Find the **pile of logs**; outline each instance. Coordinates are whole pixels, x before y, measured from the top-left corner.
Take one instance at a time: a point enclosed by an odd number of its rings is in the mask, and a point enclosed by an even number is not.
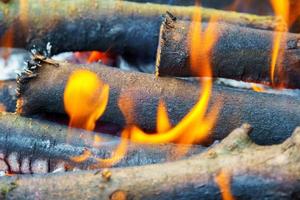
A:
[[[19,174],[12,176],[6,176],[0,179],[0,199],[7,199],[220,199],[225,192],[219,189],[219,175],[224,175],[228,180],[231,194],[238,199],[300,199],[300,128],[300,95],[291,96],[283,93],[259,93],[252,90],[226,86],[214,81],[210,107],[218,102],[222,102],[217,120],[208,142],[211,146],[172,144],[140,144],[114,136],[72,128],[46,120],[43,115],[66,116],[64,105],[64,91],[70,75],[78,69],[85,69],[93,72],[110,87],[109,101],[101,121],[113,123],[123,128],[128,124],[117,102],[125,91],[134,105],[136,115],[132,123],[148,131],[156,131],[157,104],[161,99],[165,101],[171,123],[175,125],[183,118],[198,101],[201,86],[190,65],[189,28],[198,25],[206,28],[212,16],[218,18],[217,30],[219,38],[212,51],[212,58],[213,77],[218,78],[228,78],[243,81],[270,83],[269,70],[275,30],[281,32],[287,40],[280,42],[280,51],[284,51],[284,58],[281,63],[284,79],[275,76],[275,82],[284,84],[287,88],[300,89],[300,34],[288,32],[288,25],[280,17],[264,16],[205,8],[201,8],[202,21],[191,21],[197,7],[192,5],[192,1],[174,1],[174,5],[169,5],[162,0],[148,2],[143,0],[121,1],[84,0],[62,1],[57,0],[45,1],[27,0],[26,10],[20,10],[20,1],[16,0],[0,1],[0,39],[8,33],[14,34],[9,47],[25,48],[33,52],[32,58],[27,62],[27,67],[18,77],[16,82],[9,81],[2,83],[0,90],[0,104],[8,111],[0,113],[0,168],[4,167],[8,174]],[[129,60],[133,58],[147,62],[156,62],[156,74],[124,71],[98,63],[81,65],[63,61],[52,60],[49,56],[68,51],[88,51],[91,50],[107,51]],[[99,158],[109,158],[121,142],[127,142],[127,154],[111,169],[103,169],[108,166],[99,164]],[[82,162],[76,162],[73,158],[82,155],[86,152],[91,152],[90,156]],[[99,135],[102,139],[100,148],[95,147],[93,139]],[[180,149],[189,151],[179,161],[176,153]],[[219,6],[219,1],[203,1],[210,7]],[[63,173],[57,171],[63,166]],[[225,5],[232,1],[224,1]],[[0,43],[2,47],[8,43]]]

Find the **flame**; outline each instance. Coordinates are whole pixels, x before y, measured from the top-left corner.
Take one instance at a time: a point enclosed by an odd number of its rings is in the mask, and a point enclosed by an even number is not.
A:
[[[6,106],[4,104],[0,103],[0,113],[3,112],[7,111],[6,110]]]
[[[70,158],[73,162],[80,163],[81,163],[87,160],[92,154],[90,150],[86,149],[84,150],[82,155],[76,156]]]
[[[271,60],[270,73],[270,77],[272,85],[275,86],[275,73],[281,71],[280,61],[283,59],[284,53],[280,48],[281,41],[285,41],[284,34],[283,32],[278,31],[276,32],[275,33]],[[288,25],[289,17],[289,0],[271,0],[271,3],[274,10],[276,16],[281,17],[285,20]],[[279,78],[282,78],[282,74],[279,74]],[[278,29],[281,27],[277,27]]]
[[[217,183],[220,189],[222,195],[222,199],[225,200],[233,200],[235,199],[232,194],[231,192],[230,185],[230,173],[224,170],[222,170],[215,178],[215,182]]]
[[[109,86],[102,82],[95,73],[87,70],[79,69],[71,74],[67,83],[64,94],[64,103],[66,112],[70,118],[70,127],[82,128],[90,131],[94,130],[97,120],[101,117],[105,110],[108,102],[109,94]],[[127,151],[127,145],[128,131],[124,130],[122,133],[122,140],[118,146],[112,154],[110,158],[105,159],[95,158],[98,162],[101,167],[108,167],[113,165],[119,162],[125,155]],[[85,161],[92,156],[93,156],[91,150],[85,149],[82,155],[76,156],[69,159],[75,162],[80,163]],[[100,147],[102,139],[99,135],[94,135],[94,147]]]
[[[20,0],[19,3],[19,12],[20,20],[22,24],[24,27],[25,28],[27,27],[28,23],[28,12],[29,14],[28,0]]]
[[[67,83],[64,94],[64,103],[66,112],[70,117],[70,127],[82,128],[88,130],[94,130],[96,122],[104,112],[108,102],[109,90],[109,86],[105,84],[100,80],[98,78],[96,74],[90,71],[86,70],[77,70],[71,74]]]
[[[129,128],[131,141],[139,143],[149,143],[154,144],[174,142],[181,143],[192,144],[196,142],[202,142],[210,136],[210,132],[217,117],[218,109],[216,106],[207,116],[208,104],[210,98],[212,87],[212,76],[210,60],[210,53],[217,39],[217,36],[215,31],[216,25],[216,19],[213,18],[207,27],[205,31],[202,31],[201,23],[192,23],[189,36],[191,38],[189,43],[190,47],[190,53],[192,70],[205,78],[201,79],[200,84],[202,88],[199,99],[195,106],[191,110],[174,128],[169,121],[166,107],[163,101],[159,102],[157,114],[157,133],[149,134],[145,132],[136,126],[132,126]],[[194,21],[201,21],[201,9],[196,7],[195,12]],[[179,152],[180,156],[186,152]]]
[[[84,63],[91,64],[91,63],[95,63],[101,61],[103,64],[108,65],[112,63],[114,59],[112,55],[111,54],[107,52],[95,51],[89,51],[87,52],[75,52],[74,54],[75,58]]]
[[[257,92],[262,93],[266,91],[264,87],[261,85],[256,84],[252,83],[251,86],[253,90],[253,91]]]
[[[7,47],[1,51],[1,57],[6,60],[8,59],[11,53],[12,47],[13,47],[13,43],[14,35],[13,37],[14,31],[14,29],[13,28],[9,28],[4,34],[1,39],[0,42],[0,43],[2,47]]]

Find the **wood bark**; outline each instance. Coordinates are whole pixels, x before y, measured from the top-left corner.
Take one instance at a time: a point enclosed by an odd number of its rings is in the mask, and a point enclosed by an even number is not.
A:
[[[44,121],[40,121],[36,119],[26,118],[14,114],[4,113],[0,113],[0,152],[4,155],[4,159],[8,160],[9,156],[16,153],[18,158],[18,163],[12,163],[11,168],[16,169],[21,171],[12,171],[15,173],[23,173],[21,164],[27,159],[32,163],[42,161],[46,161],[48,168],[46,172],[53,171],[59,164],[64,163],[64,165],[83,169],[91,169],[103,167],[97,158],[109,158],[120,142],[119,138],[107,135],[76,129],[68,129],[68,127]],[[187,156],[200,152],[205,148],[200,146],[190,146],[186,145],[180,146],[173,144],[149,145],[143,145],[128,142],[127,153],[124,158],[114,166],[119,167],[137,166],[162,162],[166,162],[167,160],[178,159],[175,154],[178,149],[190,149]],[[84,151],[89,151],[93,154],[86,161],[79,163],[74,162],[72,158],[83,154]],[[98,144],[99,148],[94,146],[94,138],[95,134],[99,136],[103,139],[102,143]],[[30,169],[24,169],[27,171]]]
[[[218,39],[212,50],[211,60],[213,73],[213,76],[255,82],[270,82],[271,61],[273,49],[273,42],[276,32],[234,26],[222,23],[217,25],[216,32]],[[191,70],[190,57],[190,45],[189,28],[193,26],[198,26],[202,25],[203,29],[207,28],[207,24],[193,23],[186,21],[177,21],[167,16],[165,21],[162,25],[157,58],[156,71],[159,76],[192,76],[196,74]],[[300,53],[299,42],[300,34],[283,33],[283,39],[280,44],[280,51],[283,52],[283,60],[277,62],[275,74],[275,84],[282,84],[287,87],[294,88],[300,88]]]
[[[300,148],[300,132],[299,128],[295,131],[293,135],[283,143],[279,145],[267,146],[259,146],[253,143],[247,134],[249,130],[249,126],[245,125],[243,127],[235,130],[225,139],[219,144],[205,152],[185,160],[161,164],[138,167],[123,168],[107,170],[101,173],[90,172],[78,172],[58,174],[51,174],[44,176],[37,175],[33,176],[23,176],[2,178],[0,182],[0,186],[3,196],[7,199],[25,199],[27,200],[39,198],[44,199],[156,199],[160,200],[167,199],[221,199],[221,194],[220,190],[215,182],[215,178],[222,172],[228,176],[230,190],[233,196],[237,199],[299,199],[300,184],[299,182],[300,172],[300,158],[299,154]]]
[[[50,55],[70,51],[81,51],[96,50],[107,51],[125,56],[134,56],[141,59],[154,61],[158,42],[159,28],[162,21],[162,17],[167,11],[172,13],[181,19],[191,19],[195,10],[194,6],[188,7],[174,6],[154,4],[146,4],[122,1],[109,1],[95,0],[91,1],[79,0],[70,0],[62,1],[58,0],[44,1],[28,0],[22,11],[20,8],[19,0],[13,0],[8,3],[0,3],[0,12],[2,15],[0,22],[0,38],[11,38],[12,42],[1,42],[2,46],[5,45],[30,49],[34,49],[43,54]],[[227,22],[244,26],[248,26],[265,29],[273,29],[279,26],[286,31],[286,26],[282,19],[266,16],[260,16],[202,8],[202,16],[204,21],[208,21],[212,16],[216,16]]]
[[[127,96],[124,101],[131,101],[135,104],[134,111],[134,119],[133,123],[147,130],[156,130],[156,117],[158,102],[160,99],[165,101],[167,107],[170,120],[173,125],[177,124],[190,110],[198,100],[201,87],[197,81],[184,80],[175,78],[163,77],[156,77],[151,74],[147,74],[136,72],[126,72],[118,69],[107,67],[101,64],[81,65],[77,65],[65,62],[60,62],[44,58],[41,56],[36,56],[29,63],[28,69],[18,78],[18,103],[17,112],[23,115],[28,115],[36,113],[65,113],[63,98],[64,90],[68,79],[71,73],[79,69],[85,69],[95,72],[99,77],[102,80],[110,86],[110,90],[109,101],[105,112],[101,120],[121,125],[125,125],[125,119],[118,105],[119,96]],[[226,87],[218,84],[214,84],[211,100],[211,105],[221,100],[220,112],[217,123],[212,135],[213,139],[223,139],[237,125],[245,123],[249,123],[256,129],[251,136],[256,142],[263,144],[269,144],[281,142],[288,137],[287,133],[292,132],[295,127],[299,125],[300,113],[300,100],[298,96],[289,96],[282,94],[269,94],[259,93],[249,90]]]

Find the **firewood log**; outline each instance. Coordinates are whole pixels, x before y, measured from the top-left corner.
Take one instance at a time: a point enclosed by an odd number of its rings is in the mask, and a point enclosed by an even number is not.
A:
[[[0,12],[2,15],[0,23],[0,39],[7,34],[12,33],[12,41],[8,43],[10,46],[31,49],[36,49],[38,52],[49,55],[70,51],[80,51],[97,50],[106,51],[127,56],[133,55],[141,58],[154,60],[158,43],[159,29],[162,20],[162,16],[168,11],[172,13],[181,19],[190,19],[194,12],[195,7],[185,7],[154,4],[146,4],[122,1],[109,1],[95,0],[91,1],[79,0],[72,0],[62,1],[58,0],[44,1],[28,0],[23,10],[19,11],[19,0],[14,0],[7,3],[0,3]],[[266,16],[260,16],[202,8],[203,21],[207,21],[213,16],[219,17],[223,21],[243,26],[247,26],[265,29],[273,29],[279,26],[286,31],[286,26],[282,19]],[[0,44],[5,45],[7,41]]]
[[[270,70],[273,47],[273,39],[276,32],[240,27],[221,23],[216,26],[216,33],[218,40],[212,51],[212,64],[213,76],[255,82],[270,82]],[[191,26],[200,26],[200,23],[193,23],[186,21],[179,21],[167,16],[161,28],[160,43],[158,51],[156,71],[159,76],[192,76],[196,74],[191,70],[190,59],[190,37],[189,31]],[[275,84],[282,84],[287,87],[294,88],[300,88],[300,53],[299,44],[300,34],[284,33],[283,37],[287,40],[280,43],[280,50],[284,52],[284,57],[282,62],[278,62],[276,71]],[[202,23],[203,30],[207,27],[207,23]]]
[[[75,199],[155,199],[159,200],[170,199],[221,199],[221,193],[215,179],[220,173],[225,174],[224,182],[229,181],[229,190],[236,199],[298,199],[300,188],[299,178],[300,164],[299,160],[300,142],[300,132],[299,128],[295,131],[293,135],[283,143],[279,145],[267,146],[260,146],[253,143],[247,134],[249,131],[249,126],[245,125],[243,127],[235,130],[225,139],[218,145],[203,153],[185,160],[160,164],[137,167],[124,168],[105,170],[99,173],[92,171],[67,173],[43,175],[8,177],[0,179],[1,194],[7,199],[36,199],[37,197],[41,199],[64,199],[68,200]]]
[[[68,166],[76,167],[82,169],[91,169],[103,167],[97,159],[109,158],[120,142],[119,138],[107,135],[76,129],[69,129],[65,126],[35,119],[27,118],[13,114],[5,113],[0,113],[0,152],[4,155],[6,160],[11,154],[16,154],[20,163],[12,163],[20,165],[25,159],[29,159],[30,163],[38,162],[42,160],[47,162],[49,168],[46,170],[52,171],[56,168],[58,164],[62,162]],[[136,144],[128,141],[127,152],[124,158],[114,165],[116,167],[124,167],[151,164],[163,162],[177,158],[176,152],[178,148],[183,150],[188,149],[188,156],[202,151],[205,147],[184,145],[180,146],[174,144],[144,145]],[[71,159],[81,155],[86,151],[93,153],[86,161],[78,163]],[[103,141],[95,147],[94,140],[95,135],[100,136]],[[23,173],[23,171],[12,171],[15,173]]]
[[[66,62],[61,62],[39,56],[35,56],[29,63],[28,68],[18,79],[18,101],[17,112],[23,115],[28,115],[36,113],[65,113],[63,97],[66,84],[69,77],[75,70],[84,69],[95,72],[110,88],[109,101],[105,112],[101,120],[121,125],[125,125],[125,119],[118,105],[119,96],[126,94],[132,99],[126,99],[135,103],[135,119],[134,123],[144,129],[149,130],[156,130],[156,117],[158,102],[160,99],[165,101],[171,123],[175,125],[187,114],[194,105],[198,99],[201,87],[199,85],[198,81],[193,81],[167,77],[156,77],[151,74],[147,74],[136,72],[127,72],[117,69],[105,66],[99,63],[88,65],[77,65]],[[222,105],[216,126],[213,132],[213,139],[223,139],[238,124],[242,124],[247,122],[252,124],[255,130],[251,136],[255,141],[261,144],[271,144],[280,142],[288,137],[287,133],[292,131],[299,125],[300,113],[300,101],[298,96],[289,96],[282,94],[269,94],[259,93],[249,90],[227,87],[214,83],[211,105],[221,100]]]

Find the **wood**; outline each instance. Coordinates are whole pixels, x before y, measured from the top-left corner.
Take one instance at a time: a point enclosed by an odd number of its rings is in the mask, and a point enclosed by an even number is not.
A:
[[[155,130],[156,126],[156,117],[158,101],[161,99],[165,101],[167,106],[170,120],[173,125],[177,124],[187,113],[197,101],[200,87],[198,81],[193,81],[164,77],[155,77],[154,75],[135,72],[126,72],[118,69],[107,67],[101,64],[79,65],[47,59],[37,55],[29,64],[28,69],[18,78],[18,105],[17,112],[23,115],[30,115],[36,113],[64,113],[64,109],[63,96],[66,83],[71,73],[78,69],[86,69],[95,72],[106,83],[110,86],[110,92],[108,105],[104,114],[100,120],[121,125],[125,125],[125,120],[122,113],[119,108],[118,103],[120,95],[127,95],[130,99],[124,100],[133,102],[135,106],[135,119],[133,123],[147,130]],[[299,96],[289,96],[282,94],[269,94],[259,93],[249,90],[227,87],[214,83],[211,105],[218,101],[222,102],[218,119],[216,126],[213,132],[213,139],[222,139],[239,124],[250,123],[255,129],[251,136],[255,141],[261,144],[269,144],[278,143],[286,139],[293,130],[299,125],[300,117],[300,101]]]
[[[253,82],[270,82],[270,73],[271,59],[273,48],[273,44],[274,32],[241,27],[221,23],[217,25],[216,32],[219,36],[218,40],[212,51],[212,56],[211,60],[212,64],[213,76]],[[196,75],[191,71],[190,60],[190,45],[189,28],[192,26],[200,26],[200,23],[193,23],[186,21],[177,21],[168,16],[167,17],[161,28],[161,33],[157,58],[156,71],[159,76],[191,76]],[[299,44],[300,34],[284,33],[286,40],[281,42],[280,49],[285,52],[283,61],[277,63],[277,67],[275,81],[275,86],[281,83],[285,86],[291,88],[300,88],[300,48]],[[204,22],[202,25],[203,29],[208,26]],[[279,75],[280,71],[282,69],[282,76]]]
[[[11,154],[16,153],[18,157],[19,163],[12,163],[18,165],[28,158],[30,163],[37,162],[42,160],[47,162],[49,168],[44,173],[52,171],[62,162],[66,166],[70,166],[82,169],[91,169],[100,168],[102,164],[97,161],[97,158],[108,158],[120,143],[121,139],[104,134],[95,133],[77,129],[68,129],[68,127],[48,122],[35,119],[21,117],[14,114],[0,113],[0,151],[7,159]],[[190,148],[189,152],[187,156],[200,152],[205,148],[200,146],[190,146],[186,145],[180,146],[173,144],[149,145],[143,145],[128,142],[128,151],[126,155],[115,167],[120,167],[137,166],[164,162],[168,159],[172,160],[177,158],[175,153],[178,148],[183,150]],[[81,155],[87,150],[93,153],[94,156],[92,156],[84,162],[80,163],[74,162],[71,158]],[[103,140],[97,149],[94,145],[94,135],[100,136]],[[14,173],[23,173],[23,171],[14,171]],[[16,168],[14,165],[12,168]]]
[[[154,4],[146,4],[122,1],[112,1],[95,0],[91,1],[79,0],[68,0],[62,1],[58,0],[46,1],[27,0],[23,11],[19,11],[19,0],[13,0],[8,3],[0,3],[0,12],[3,15],[0,21],[0,38],[9,38],[13,32],[12,42],[1,42],[2,46],[6,44],[10,46],[37,50],[37,51],[46,55],[51,55],[69,51],[83,51],[96,50],[107,51],[125,56],[132,56],[146,60],[154,61],[156,53],[158,41],[160,25],[163,19],[162,17],[167,11],[172,13],[181,19],[191,19],[195,10],[194,6],[188,7],[174,6]],[[285,23],[280,19],[268,16],[260,16],[202,8],[202,16],[204,21],[208,21],[212,16],[216,16],[225,21],[230,23],[264,29],[273,29],[279,26],[284,30],[287,30]]]
[[[300,172],[299,152],[300,150],[300,132],[299,128],[294,132],[293,136],[283,143],[279,145],[269,146],[259,146],[253,143],[247,134],[249,130],[249,126],[245,125],[231,133],[228,137],[219,144],[213,147],[208,151],[185,160],[161,164],[107,170],[99,173],[91,172],[78,172],[57,174],[26,176],[8,177],[0,179],[0,187],[3,195],[7,200],[16,199],[36,199],[37,196],[42,199],[119,199],[115,197],[125,197],[121,199],[155,199],[159,200],[172,199],[221,199],[221,192],[214,180],[222,171],[231,181],[230,187],[233,196],[237,199],[299,199],[300,182],[299,184]]]

